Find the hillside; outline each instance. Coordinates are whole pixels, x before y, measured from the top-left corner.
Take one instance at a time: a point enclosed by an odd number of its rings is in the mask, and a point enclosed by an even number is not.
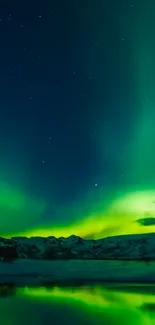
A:
[[[85,240],[77,236],[73,235],[68,238],[56,238],[52,236],[47,238],[37,237],[25,238],[27,237],[15,237],[10,239],[0,238],[0,256],[1,260],[26,259],[42,259],[46,260],[63,259],[72,259],[113,260],[155,260],[155,233],[149,233],[151,234],[131,235],[118,236],[112,237],[108,237],[103,239],[95,240]]]

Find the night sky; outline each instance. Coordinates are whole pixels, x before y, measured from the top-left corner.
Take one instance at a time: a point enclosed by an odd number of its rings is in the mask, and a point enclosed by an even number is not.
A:
[[[155,4],[153,0],[141,1],[117,0],[84,0],[77,0],[11,1],[6,0],[0,7],[0,234],[6,236],[22,234],[31,235],[45,235],[68,236],[73,233],[85,237],[98,237],[120,233],[132,233],[147,232],[155,228],[136,221],[141,218],[153,218],[155,214],[155,64]]]

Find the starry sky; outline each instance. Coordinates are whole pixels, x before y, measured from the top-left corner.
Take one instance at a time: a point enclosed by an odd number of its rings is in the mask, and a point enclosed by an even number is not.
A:
[[[86,237],[95,237],[128,232],[134,233],[152,231],[153,227],[134,220],[154,217],[155,187],[155,90],[155,5],[153,0],[143,1],[138,0],[130,1],[77,0],[73,1],[51,0],[23,2],[16,0],[3,3],[0,9],[0,35],[1,39],[0,64],[0,234],[9,236],[14,234],[53,235],[69,235],[73,233]]]

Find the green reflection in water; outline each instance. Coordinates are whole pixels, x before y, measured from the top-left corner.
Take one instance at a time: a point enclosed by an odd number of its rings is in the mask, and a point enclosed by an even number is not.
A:
[[[30,301],[34,300],[39,302],[48,304],[53,302],[53,300],[62,306],[63,303],[76,306],[77,311],[80,312],[80,310],[84,309],[90,314],[100,315],[100,324],[116,324],[125,325],[123,324],[132,325],[132,324],[139,325],[150,325],[155,324],[155,296],[152,290],[147,291],[148,286],[141,291],[140,287],[133,288],[129,287],[118,289],[119,288],[109,289],[104,288],[101,286],[85,286],[81,287],[74,287],[70,288],[66,287],[60,288],[59,287],[47,288],[42,287],[40,288],[21,288],[17,289],[17,296],[28,299]]]

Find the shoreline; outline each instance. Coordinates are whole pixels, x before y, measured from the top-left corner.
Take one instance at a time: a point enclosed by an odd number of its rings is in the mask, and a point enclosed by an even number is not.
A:
[[[10,283],[16,285],[41,285],[45,284],[49,285],[63,283],[84,283],[88,282],[99,283],[135,283],[150,283],[155,284],[155,262],[132,261],[104,260],[40,260],[20,259],[9,263],[1,261],[0,264],[0,284]]]

